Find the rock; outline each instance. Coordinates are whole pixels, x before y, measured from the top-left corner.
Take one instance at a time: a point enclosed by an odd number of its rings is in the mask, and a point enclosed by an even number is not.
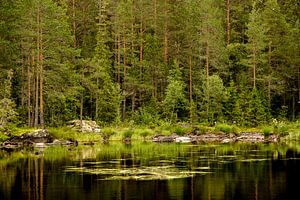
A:
[[[175,137],[175,142],[178,143],[188,143],[192,142],[192,139],[189,137],[177,137],[176,139]]]
[[[221,141],[223,142],[220,143],[226,144],[231,142],[234,141],[228,138],[225,139]]]
[[[35,144],[40,143],[49,143],[53,141],[53,137],[49,134],[47,130],[41,129],[43,130],[37,130],[30,133],[26,133],[21,135],[22,136],[14,136],[4,142],[2,145],[3,148],[10,148],[14,149],[19,147],[23,147],[32,146]]]
[[[268,142],[279,142],[280,139],[278,135],[271,135],[265,140]]]
[[[236,139],[238,140],[236,141],[249,142],[264,142],[265,140],[264,136],[262,134],[258,133],[252,133],[246,132],[242,132]]]
[[[47,145],[62,145],[71,146],[72,145],[77,146],[78,144],[78,142],[77,141],[65,140],[60,140],[56,139],[51,143]]]
[[[72,128],[74,130],[84,132],[89,132],[100,133],[101,131],[100,127],[95,121],[87,120],[82,120],[82,127],[81,125],[81,121],[79,120],[74,120],[69,122],[68,123],[68,127]]]
[[[20,136],[14,136],[7,140],[2,144],[1,149],[8,150],[13,150],[26,147],[31,147],[44,148],[51,145],[78,145],[77,141],[65,140],[57,140],[52,137],[49,133],[48,131],[43,129],[44,130],[38,130],[28,133],[23,134]]]
[[[152,141],[155,142],[174,142],[175,140],[178,136],[175,134],[168,136],[161,135],[157,135],[152,138]]]

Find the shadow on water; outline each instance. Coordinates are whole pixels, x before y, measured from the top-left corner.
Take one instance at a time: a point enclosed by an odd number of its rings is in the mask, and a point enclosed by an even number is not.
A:
[[[198,199],[293,199],[298,193],[297,181],[300,177],[299,169],[300,163],[300,144],[255,144],[199,145],[167,144],[141,143],[137,142],[130,145],[125,145],[120,143],[100,144],[89,146],[84,145],[70,148],[61,146],[7,153],[0,150],[0,199],[31,199],[35,200],[58,199]]]

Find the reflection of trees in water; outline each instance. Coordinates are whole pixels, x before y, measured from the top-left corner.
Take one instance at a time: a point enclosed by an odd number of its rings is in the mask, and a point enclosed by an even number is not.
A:
[[[133,198],[154,199],[169,199],[173,196],[182,199],[273,199],[282,194],[284,198],[289,188],[294,188],[291,184],[295,178],[297,171],[289,169],[299,167],[299,162],[285,159],[299,157],[298,145],[274,145],[257,144],[251,145],[244,144],[228,145],[190,145],[141,143],[136,145],[133,143],[130,147],[112,143],[108,145],[81,146],[70,150],[64,147],[52,147],[37,155],[32,152],[14,152],[10,154],[0,153],[0,199],[31,199],[35,200],[52,199],[95,199],[101,195],[101,199],[128,199]],[[131,177],[138,176],[139,170],[145,170],[145,174],[158,172],[167,175],[174,170],[175,174],[184,171],[205,171],[211,173],[205,174],[196,174],[171,180],[167,179],[159,180],[154,177],[145,181],[138,181]],[[87,173],[87,169],[91,170],[112,169],[117,171],[127,170],[128,172],[123,180],[117,178],[103,181],[107,174],[95,173]],[[65,171],[67,166],[75,167],[77,171]]]

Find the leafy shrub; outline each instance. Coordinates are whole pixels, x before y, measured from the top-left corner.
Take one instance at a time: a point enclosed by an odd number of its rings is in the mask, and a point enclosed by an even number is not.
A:
[[[230,125],[226,124],[217,124],[215,127],[215,131],[218,131],[216,132],[220,131],[224,133],[228,134],[232,131],[232,127]]]
[[[140,136],[142,136],[145,141],[146,139],[146,137],[150,135],[152,132],[151,130],[147,129],[140,131]]]
[[[235,125],[233,125],[231,129],[231,132],[236,135],[239,135],[240,133],[240,129]]]
[[[134,134],[134,130],[132,129],[128,129],[124,131],[123,132],[122,136],[123,134],[123,140],[127,139],[131,139],[132,135]]]
[[[202,125],[199,125],[195,126],[195,131],[201,134],[205,134],[205,133],[209,132],[209,128],[206,126]]]
[[[180,136],[184,135],[185,133],[185,129],[184,128],[179,126],[175,126],[174,131],[174,133]]]
[[[101,135],[104,141],[108,141],[111,136],[116,134],[116,131],[111,128],[103,128],[105,129],[101,130]]]
[[[267,126],[262,128],[262,132],[264,135],[265,136],[269,136],[272,132],[272,128]]]
[[[281,135],[279,136],[284,136],[288,135],[289,131],[288,127],[285,125],[281,124],[277,126],[274,126],[274,133]]]

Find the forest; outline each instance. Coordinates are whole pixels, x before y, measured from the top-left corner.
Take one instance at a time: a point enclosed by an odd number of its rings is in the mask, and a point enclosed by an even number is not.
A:
[[[250,127],[255,127],[276,120],[295,121],[300,118],[300,2],[295,0],[110,0],[0,0],[0,127],[5,127],[12,123],[19,126],[39,128],[64,126],[69,120],[80,119],[93,120],[102,125],[129,123],[140,125],[156,125],[163,121],[214,124],[218,122]]]

